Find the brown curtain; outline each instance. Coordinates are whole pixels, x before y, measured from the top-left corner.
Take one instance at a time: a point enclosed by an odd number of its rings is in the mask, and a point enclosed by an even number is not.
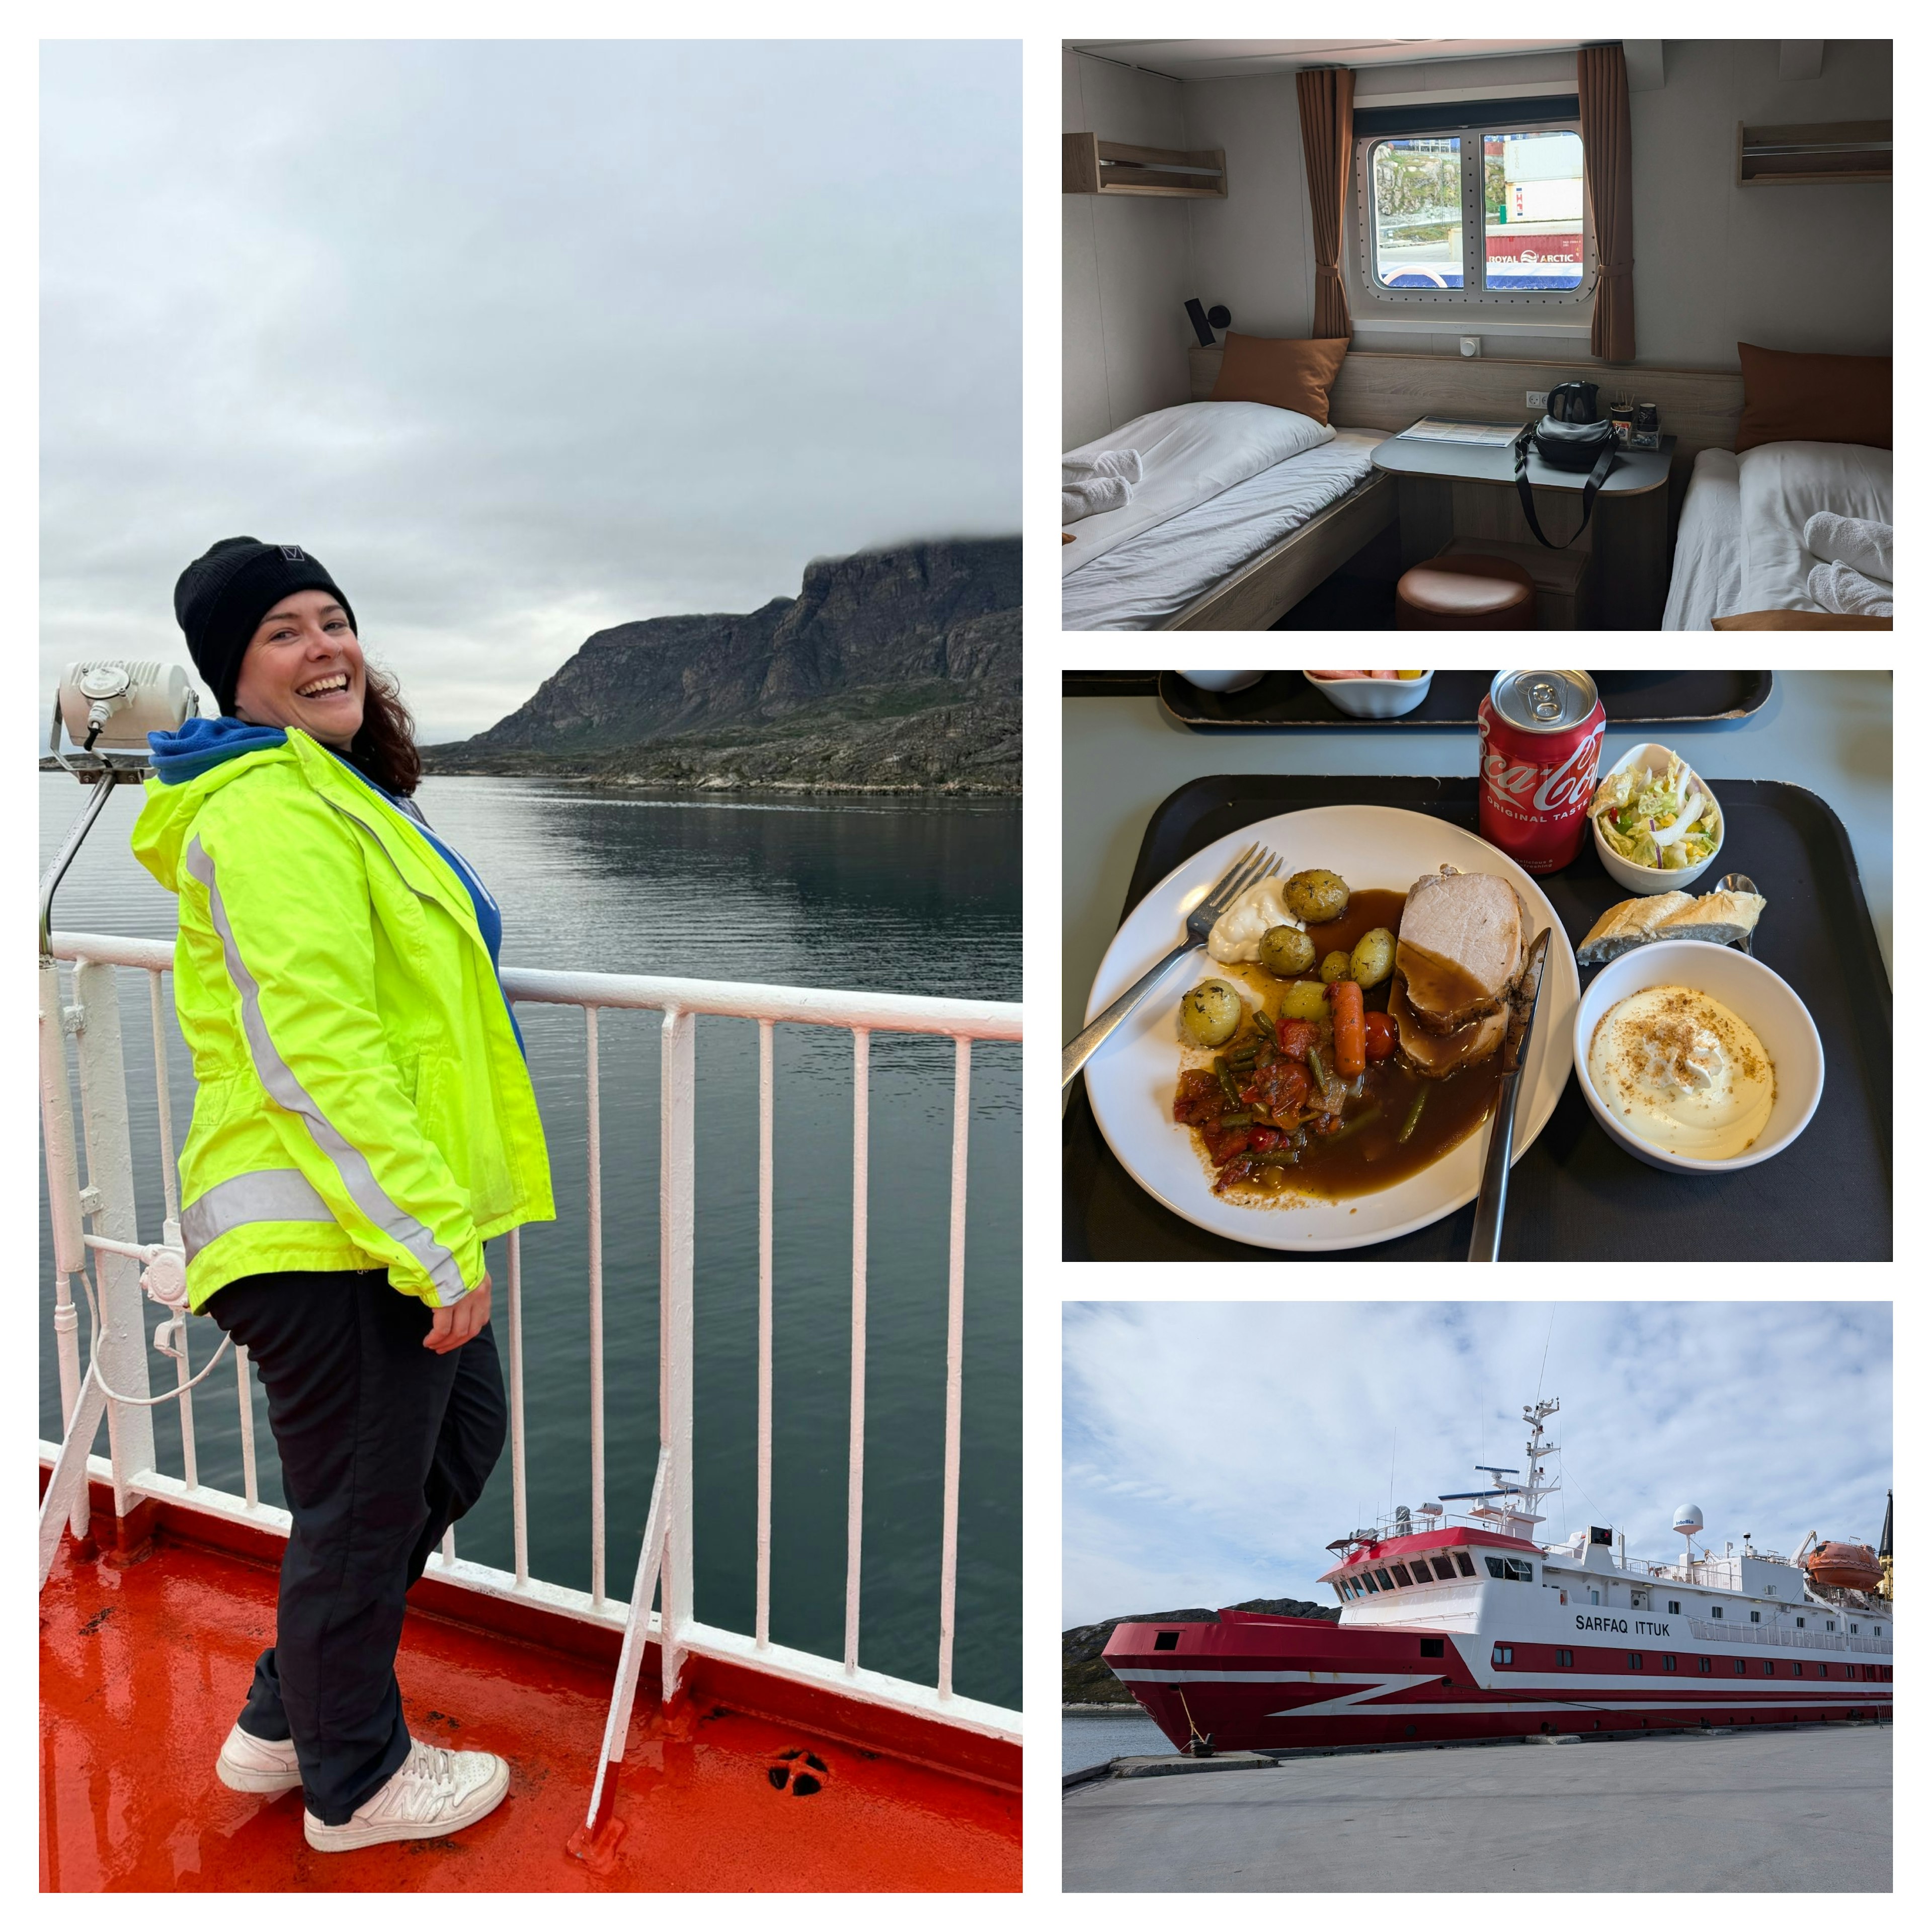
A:
[[[1317,274],[1313,338],[1350,338],[1353,331],[1339,264],[1344,230],[1343,214],[1352,155],[1353,74],[1346,68],[1300,70],[1296,76],[1301,138],[1308,182]]]
[[[1625,63],[1621,44],[1582,48],[1577,56],[1577,77],[1585,170],[1592,220],[1598,268],[1591,337],[1592,353],[1610,362],[1630,362],[1636,355],[1633,274],[1634,236],[1630,108]]]

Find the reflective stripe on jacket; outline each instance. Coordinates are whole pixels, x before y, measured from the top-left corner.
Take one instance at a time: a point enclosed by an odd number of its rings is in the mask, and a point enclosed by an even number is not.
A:
[[[177,785],[150,780],[133,840],[136,856],[178,900],[175,1001],[198,1082],[194,1119],[180,1162],[190,1305],[198,1309],[226,1282],[254,1273],[386,1268],[392,1286],[434,1306],[447,1306],[481,1281],[484,1239],[554,1213],[545,1142],[530,1081],[467,889],[410,819],[299,730],[278,746],[247,751]]]

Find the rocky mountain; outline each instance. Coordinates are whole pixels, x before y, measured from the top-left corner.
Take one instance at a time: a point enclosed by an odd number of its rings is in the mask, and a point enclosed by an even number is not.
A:
[[[1063,1631],[1063,1702],[1066,1704],[1125,1704],[1134,1702],[1132,1694],[1107,1666],[1101,1654],[1116,1626],[1121,1622],[1171,1623],[1214,1621],[1216,1611],[1197,1607],[1166,1612],[1130,1615]],[[1256,1599],[1227,1607],[1259,1614],[1338,1621],[1340,1606],[1285,1599]]]
[[[424,748],[425,768],[440,772],[541,772],[599,782],[707,788],[1018,792],[1020,788],[1021,543],[1017,538],[935,540],[810,564],[797,598],[775,599],[752,614],[658,617],[598,632],[515,712],[463,743]]]

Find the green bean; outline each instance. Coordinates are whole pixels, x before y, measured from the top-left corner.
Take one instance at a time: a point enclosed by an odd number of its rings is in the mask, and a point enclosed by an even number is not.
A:
[[[1326,1137],[1324,1144],[1330,1145],[1352,1135],[1379,1118],[1382,1109],[1378,1102],[1344,1123],[1334,1133]]]
[[[1429,1089],[1426,1084],[1420,1087],[1409,1108],[1403,1125],[1398,1135],[1398,1144],[1406,1143],[1413,1134],[1418,1124],[1425,1106]]]
[[[1234,1080],[1226,1058],[1217,1054],[1214,1060],[1214,1069],[1224,1094],[1232,1108],[1238,1110],[1243,1104],[1238,1088]]]
[[[1223,1131],[1250,1125],[1253,1122],[1254,1116],[1250,1112],[1237,1112],[1222,1115],[1219,1120],[1219,1127]]]
[[[1307,1051],[1306,1060],[1310,1074],[1317,1088],[1325,1090],[1328,1084],[1328,1077],[1324,1066],[1318,1047],[1311,1045]]]

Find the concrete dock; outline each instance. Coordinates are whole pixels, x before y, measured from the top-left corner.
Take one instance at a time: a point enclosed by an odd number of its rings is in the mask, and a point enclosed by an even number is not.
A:
[[[1063,1882],[1066,1892],[1888,1892],[1892,1888],[1892,1726],[1835,1725],[1797,1730],[1641,1734],[1555,1750],[1508,1744],[1299,1757],[1226,1776],[1108,1778],[1076,1786],[1064,1798]]]

